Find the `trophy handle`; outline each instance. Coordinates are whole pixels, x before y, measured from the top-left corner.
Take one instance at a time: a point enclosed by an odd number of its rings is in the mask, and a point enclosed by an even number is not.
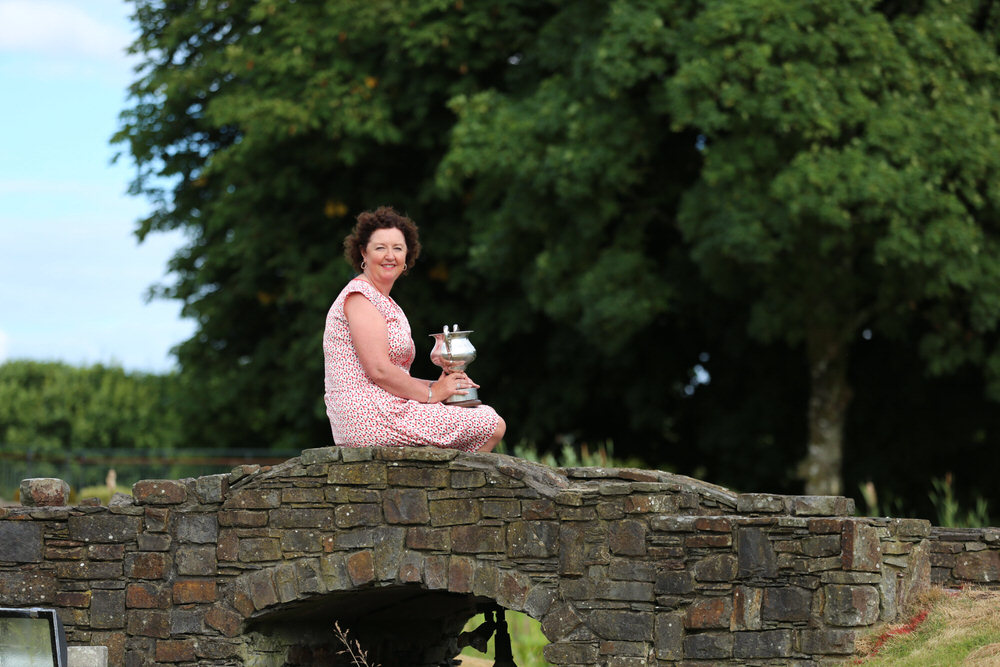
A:
[[[447,354],[449,357],[452,355],[450,343],[451,339],[447,325],[445,325],[443,330],[444,338],[445,345]],[[455,330],[457,332],[457,324]]]

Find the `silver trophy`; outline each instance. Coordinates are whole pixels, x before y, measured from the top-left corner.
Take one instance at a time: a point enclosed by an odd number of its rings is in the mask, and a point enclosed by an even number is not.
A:
[[[460,331],[456,323],[450,332],[446,324],[442,333],[430,334],[435,340],[430,356],[432,362],[443,369],[445,373],[464,372],[476,357],[476,351],[468,337],[474,331]],[[467,386],[463,395],[454,395],[445,400],[445,404],[467,407],[481,405],[476,388]]]

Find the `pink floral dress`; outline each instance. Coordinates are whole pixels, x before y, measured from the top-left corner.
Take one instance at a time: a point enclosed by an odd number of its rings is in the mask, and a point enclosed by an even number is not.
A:
[[[493,434],[500,422],[498,414],[490,407],[483,405],[470,408],[435,403],[427,404],[393,395],[375,384],[366,374],[354,347],[344,312],[344,302],[350,294],[359,293],[369,300],[386,320],[391,363],[408,373],[415,355],[415,349],[408,320],[397,303],[366,281],[356,277],[343,289],[328,312],[323,341],[325,364],[325,402],[336,445],[352,447],[375,446],[433,446],[473,451],[480,449]]]

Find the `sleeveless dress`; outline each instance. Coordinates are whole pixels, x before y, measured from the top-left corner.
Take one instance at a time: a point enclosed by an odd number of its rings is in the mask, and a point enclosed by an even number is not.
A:
[[[354,278],[341,292],[328,312],[323,341],[325,364],[325,403],[336,445],[351,447],[380,446],[432,446],[472,451],[480,449],[493,434],[500,422],[498,414],[489,406],[463,407],[435,403],[427,404],[393,395],[375,384],[366,374],[353,344],[344,310],[345,299],[351,294],[359,293],[370,301],[386,320],[391,363],[408,373],[415,355],[415,349],[408,320],[397,303],[363,279]]]

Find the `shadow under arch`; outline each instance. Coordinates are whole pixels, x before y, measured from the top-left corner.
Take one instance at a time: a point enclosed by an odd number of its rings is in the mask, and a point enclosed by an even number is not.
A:
[[[459,653],[458,636],[468,620],[495,602],[479,596],[429,590],[415,585],[396,585],[330,593],[277,608],[246,621],[247,664],[266,666],[315,666],[354,665],[352,659],[343,652],[345,647],[335,634],[335,623],[344,631],[352,646],[358,646],[367,653],[369,662],[384,667],[435,667],[451,665],[451,660]]]
[[[368,664],[384,667],[447,667],[461,651],[459,637],[470,618],[499,606],[496,601],[480,595],[427,589],[417,584],[394,584],[329,592],[273,607],[247,619],[244,625],[244,664],[259,667],[315,667],[352,666],[356,664],[337,635],[336,629],[343,631],[354,652],[365,651]]]

